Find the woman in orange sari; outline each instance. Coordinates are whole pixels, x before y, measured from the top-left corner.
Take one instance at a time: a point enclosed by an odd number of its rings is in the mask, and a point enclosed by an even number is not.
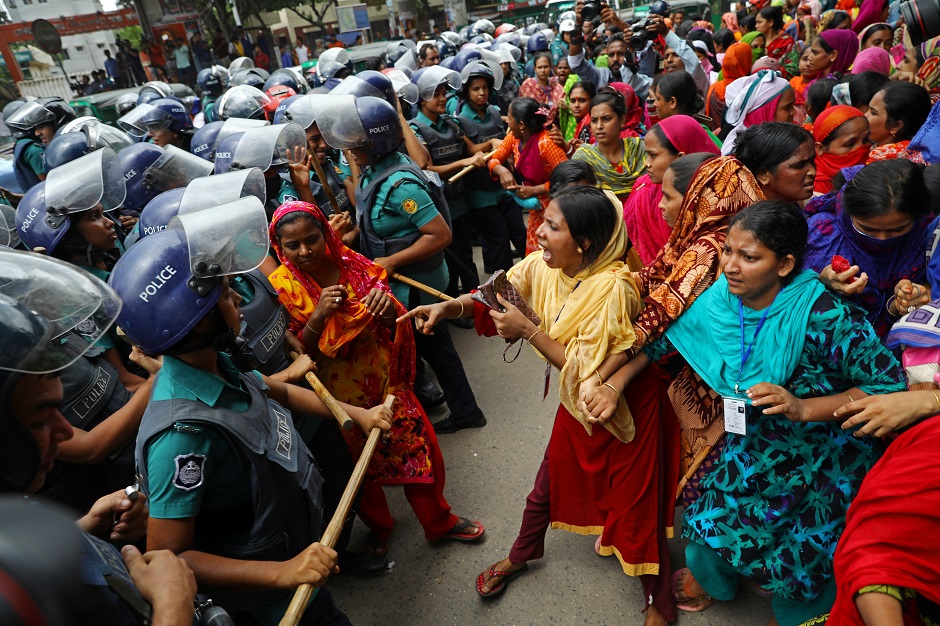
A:
[[[705,107],[705,115],[715,121],[719,128],[724,117],[724,111],[726,107],[725,94],[727,86],[737,79],[749,75],[752,67],[753,57],[750,45],[746,43],[735,43],[728,47],[722,62],[721,80],[713,84],[708,91]]]
[[[290,330],[296,334],[318,366],[319,377],[336,399],[359,407],[368,402],[381,403],[388,393],[396,396],[391,437],[376,449],[363,484],[359,515],[372,532],[373,553],[384,555],[394,524],[382,487],[386,485],[403,485],[406,497],[430,541],[443,538],[471,542],[484,536],[483,524],[453,515],[443,493],[446,467],[433,428],[413,392],[415,369],[415,347],[411,323],[395,321],[407,311],[392,295],[385,270],[342,244],[317,206],[304,202],[286,202],[275,211],[269,230],[271,243],[282,264],[268,277],[290,316]],[[343,431],[352,456],[357,459],[367,440],[361,431]]]
[[[513,100],[509,107],[508,118],[508,133],[488,162],[488,168],[492,176],[499,180],[503,188],[511,192],[522,208],[529,210],[527,227],[526,254],[532,253],[539,246],[535,232],[543,222],[543,214],[549,203],[549,177],[555,166],[568,159],[563,150],[554,143],[545,127],[549,119],[549,111],[532,98],[519,97]],[[515,173],[502,164],[513,161]]]

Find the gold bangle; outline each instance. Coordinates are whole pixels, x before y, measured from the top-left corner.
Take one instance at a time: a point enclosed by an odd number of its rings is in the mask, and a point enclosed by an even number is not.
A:
[[[940,397],[936,392],[931,390],[931,392],[938,404],[938,409],[940,409]]]
[[[596,370],[595,368],[594,373],[597,377],[599,382],[599,384],[604,384],[604,380],[603,379],[599,373],[597,369]]]
[[[526,340],[530,343],[535,336],[541,332],[540,328],[539,330],[538,328],[536,331],[529,336]]]
[[[853,402],[855,401],[851,394],[848,392],[844,392],[845,395],[849,397],[850,401]]]
[[[307,323],[305,323],[305,328],[311,332],[311,333],[319,335],[322,334],[322,330],[319,331],[314,329],[314,328],[309,326],[309,319]]]
[[[460,314],[456,317],[460,318],[464,317],[465,312],[465,308],[463,302],[458,299],[460,298],[455,298],[456,302],[460,305],[461,309]]]
[[[602,385],[607,387],[613,390],[617,394],[618,400],[618,407],[622,396],[621,392],[616,389],[613,385],[608,382],[604,382]]]

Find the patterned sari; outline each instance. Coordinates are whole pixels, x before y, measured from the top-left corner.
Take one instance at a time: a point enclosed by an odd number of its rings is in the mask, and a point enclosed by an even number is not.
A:
[[[340,269],[340,284],[345,286],[348,295],[341,307],[328,318],[318,344],[322,357],[318,361],[318,376],[337,400],[359,407],[371,407],[382,403],[388,393],[396,396],[391,438],[377,448],[367,472],[367,480],[384,485],[434,482],[434,469],[431,462],[431,426],[413,392],[415,369],[415,345],[410,322],[399,322],[393,332],[369,313],[362,300],[374,287],[382,290],[394,302],[397,315],[403,315],[406,310],[392,295],[384,269],[345,246],[333,232],[322,212],[315,205],[303,202],[289,202],[280,206],[274,214],[269,230],[272,246],[282,264],[269,278],[290,316],[290,330],[299,335],[319,302],[321,288],[311,276],[291,263],[284,254],[276,235],[276,225],[284,216],[298,211],[309,214],[321,224],[329,256]],[[367,439],[360,428],[342,432],[353,457],[358,458]]]
[[[719,261],[730,220],[740,210],[765,198],[751,172],[733,157],[719,157],[704,164],[696,174],[687,191],[679,217],[668,242],[654,261],[634,275],[644,297],[645,307],[633,323],[637,338],[632,349],[633,353],[656,340],[719,276]],[[686,364],[678,373],[669,387],[668,392],[682,429],[681,470],[683,478],[679,487],[680,493],[687,483],[697,484],[697,471],[706,459],[723,432],[721,399],[698,379]],[[694,490],[685,496],[687,502],[695,498]]]

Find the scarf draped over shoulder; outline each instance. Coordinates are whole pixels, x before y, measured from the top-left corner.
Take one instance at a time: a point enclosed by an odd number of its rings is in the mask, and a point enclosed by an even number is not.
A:
[[[627,237],[620,215],[619,205],[613,197],[609,209],[617,214],[617,223],[612,237],[596,262],[573,277],[569,277],[561,270],[548,267],[543,261],[541,251],[530,254],[509,271],[508,277],[517,290],[542,319],[540,329],[566,348],[566,361],[561,371],[560,390],[561,403],[584,427],[588,433],[592,433],[592,426],[577,407],[580,383],[592,375],[608,355],[623,353],[633,345],[636,337],[630,322],[640,309],[639,293],[622,260],[627,250]],[[636,432],[627,402],[621,402],[613,418],[605,427],[622,442],[630,442]]]

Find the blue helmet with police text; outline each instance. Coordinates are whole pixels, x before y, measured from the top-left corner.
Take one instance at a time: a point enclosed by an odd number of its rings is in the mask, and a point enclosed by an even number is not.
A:
[[[526,51],[530,54],[540,51],[547,51],[549,48],[549,44],[548,40],[544,34],[540,32],[538,32],[530,36],[526,44]]]
[[[479,49],[473,46],[468,46],[461,49],[457,54],[452,69],[458,72],[461,72],[465,66],[474,61],[481,60],[483,59],[483,54]]]
[[[165,229],[169,223],[179,212],[181,200],[186,191],[185,186],[160,193],[148,202],[141,212],[138,223],[139,238],[142,239]]]
[[[210,333],[190,333],[217,306],[225,276],[252,270],[260,265],[268,251],[267,220],[262,203],[254,196],[173,218],[167,228],[143,238],[122,256],[113,269],[108,282],[126,304],[117,321],[131,342],[148,354],[175,354],[210,347],[221,349],[219,341],[234,340],[234,330],[225,327],[220,315]]]
[[[316,99],[312,104],[318,127],[324,139],[331,147],[342,150],[349,149],[361,149],[374,158],[396,151],[403,141],[401,123],[396,109],[384,99],[369,96],[359,97],[348,95],[328,95]]]
[[[122,208],[132,211],[140,211],[153,198],[163,191],[185,186],[195,178],[208,175],[213,171],[213,165],[205,160],[171,145],[161,148],[152,144],[140,143],[124,150],[118,155],[125,182],[127,194]]]
[[[329,93],[336,95],[348,94],[359,97],[368,96],[383,98],[395,107],[397,97],[391,81],[385,74],[372,70],[366,70],[347,78]]]
[[[232,162],[236,147],[243,136],[245,132],[238,132],[230,135],[218,142],[214,152],[213,162],[214,164],[214,174],[223,174],[231,171]]]
[[[197,80],[200,90],[205,94],[207,93],[214,96],[217,96],[223,93],[227,86],[228,80],[228,70],[220,65],[215,65],[211,67],[202,69],[197,76]]]
[[[279,102],[272,119],[272,124],[276,125],[279,124],[286,123],[290,120],[285,117],[288,109],[291,105],[303,96],[299,94],[295,94],[284,99]]]
[[[196,130],[192,137],[190,150],[193,154],[202,158],[208,161],[212,161],[214,157],[214,150],[216,143],[216,139],[224,123],[223,121],[217,121],[208,123]]]
[[[86,136],[82,133],[67,133],[55,137],[49,144],[43,154],[43,161],[44,167],[47,172],[53,169],[91,152],[96,148],[90,146]]]
[[[118,120],[117,124],[130,135],[141,138],[147,135],[149,131],[158,132],[165,130],[182,133],[193,129],[192,119],[188,110],[182,103],[175,99],[161,98],[139,105]]]
[[[174,95],[172,88],[165,81],[149,81],[143,85],[138,93],[137,101],[137,105],[150,102],[157,99],[170,97]]]
[[[105,211],[116,209],[124,201],[125,191],[122,176],[115,153],[107,147],[78,158],[51,171],[45,181],[29,190],[19,204],[15,218],[17,230],[26,246],[31,249],[44,248],[46,254],[53,254],[70,228],[72,214],[84,212],[99,206]]]

